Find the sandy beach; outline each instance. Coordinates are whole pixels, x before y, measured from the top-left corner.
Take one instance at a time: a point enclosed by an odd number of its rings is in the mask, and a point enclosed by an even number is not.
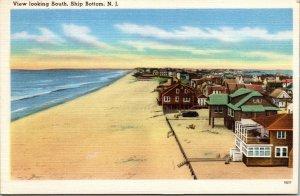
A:
[[[43,179],[189,179],[193,179],[187,165],[180,167],[176,166],[183,162],[184,158],[174,137],[167,137],[170,128],[165,119],[166,115],[172,127],[176,133],[188,159],[201,159],[201,161],[190,162],[198,179],[284,179],[292,177],[292,169],[285,167],[246,167],[243,162],[226,164],[222,161],[202,161],[202,159],[222,159],[229,154],[230,148],[234,147],[234,133],[224,127],[223,119],[216,119],[214,128],[208,125],[208,109],[197,110],[200,116],[196,118],[174,118],[174,114],[163,115],[162,108],[156,102],[157,93],[152,91],[157,87],[157,81],[138,81],[129,74],[110,85],[99,90],[71,101],[17,120],[11,123],[11,178],[16,179],[30,180]],[[191,130],[187,128],[191,123],[197,127]]]
[[[157,105],[156,100],[157,95],[153,90],[157,85],[157,81],[136,81],[131,75],[127,75],[109,86],[61,105],[39,112],[15,121],[11,123],[11,179],[121,179],[193,179],[186,165],[178,169],[177,164],[183,161],[183,157],[173,137],[167,138],[168,127],[162,112],[162,108]]]

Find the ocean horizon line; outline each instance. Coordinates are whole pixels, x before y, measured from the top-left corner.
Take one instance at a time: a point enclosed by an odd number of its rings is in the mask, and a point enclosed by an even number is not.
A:
[[[45,69],[18,69],[12,68],[9,70],[14,71],[43,71],[60,70],[62,71],[67,70],[65,71],[69,70],[73,71],[76,70],[80,71],[81,70],[104,70],[102,71],[109,70],[107,71],[112,70],[134,70],[135,68],[130,69],[124,68],[85,68],[87,69],[83,68],[78,68],[80,69],[74,68],[61,68]]]
[[[160,67],[153,67],[141,66],[137,66],[139,67],[131,68],[59,68],[41,69],[26,69],[10,68],[11,71],[40,71],[59,70],[73,70],[71,71],[78,70],[134,70],[138,68],[142,68],[159,69],[164,69],[168,68],[173,69],[193,69],[198,70],[196,69],[202,70],[200,69],[209,70],[241,70],[246,71],[244,70],[257,71],[293,71],[293,69],[258,69],[240,68],[198,68],[180,67],[172,67],[168,66]]]

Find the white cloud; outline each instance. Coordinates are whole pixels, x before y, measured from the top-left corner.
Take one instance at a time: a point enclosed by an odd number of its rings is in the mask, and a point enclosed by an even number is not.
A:
[[[202,28],[186,26],[183,26],[177,29],[171,31],[148,25],[140,25],[129,23],[124,23],[120,24],[116,24],[115,27],[121,31],[128,34],[133,34],[138,35],[144,37],[149,37],[161,39],[185,40],[192,39],[214,39],[225,42],[237,42],[242,41],[248,39],[259,39],[271,41],[275,41],[292,40],[292,31],[282,31],[275,33],[271,33],[267,30],[263,28],[255,27],[254,28],[248,27],[238,28],[240,29],[229,27],[223,27],[214,29],[210,28]]]
[[[35,48],[33,49],[28,49],[28,52],[35,55],[52,56],[57,56],[55,57],[64,56],[96,56],[99,54],[93,54],[92,52],[85,50],[52,50],[40,48]]]
[[[165,44],[157,42],[151,42],[133,41],[121,41],[122,44],[132,47],[140,51],[143,51],[147,49],[157,50],[166,51],[172,50],[175,51],[186,52],[197,55],[206,55],[210,54],[223,53],[227,51],[225,50],[212,50],[208,49],[206,50],[198,49],[191,47],[186,47],[173,45],[169,44]]]
[[[59,44],[65,41],[59,36],[50,30],[46,28],[38,28],[40,32],[40,35],[35,35],[27,33],[29,32],[24,31],[12,34],[12,39],[15,40],[25,40],[34,41],[38,43],[45,44]]]
[[[112,48],[107,44],[98,40],[96,36],[90,35],[91,30],[87,27],[86,26],[82,26],[71,24],[63,24],[62,26],[65,36],[71,39],[80,43],[84,44],[98,48],[102,48],[107,49]]]

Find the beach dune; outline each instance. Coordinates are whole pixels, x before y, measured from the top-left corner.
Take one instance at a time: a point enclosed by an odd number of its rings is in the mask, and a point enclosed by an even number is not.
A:
[[[40,179],[193,179],[187,166],[178,168],[177,165],[184,160],[182,155],[173,137],[167,138],[168,127],[162,112],[162,108],[156,104],[156,93],[152,92],[158,83],[154,81],[137,81],[129,74],[110,85],[97,91],[60,105],[31,115],[15,121],[11,123],[11,179],[35,180]]]

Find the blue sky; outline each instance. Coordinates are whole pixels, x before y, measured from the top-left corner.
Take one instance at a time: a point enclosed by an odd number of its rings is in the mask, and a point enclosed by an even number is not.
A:
[[[84,68],[82,64],[87,62],[86,68],[117,68],[121,67],[128,68],[138,66],[168,66],[201,68],[201,66],[210,66],[214,68],[225,66],[229,68],[244,68],[250,66],[263,69],[281,69],[281,65],[291,69],[292,55],[292,9],[216,9],[138,10],[113,10],[13,10],[11,14],[12,60],[12,67],[18,67],[34,69],[53,68]],[[69,60],[69,64],[65,63],[65,59]]]

